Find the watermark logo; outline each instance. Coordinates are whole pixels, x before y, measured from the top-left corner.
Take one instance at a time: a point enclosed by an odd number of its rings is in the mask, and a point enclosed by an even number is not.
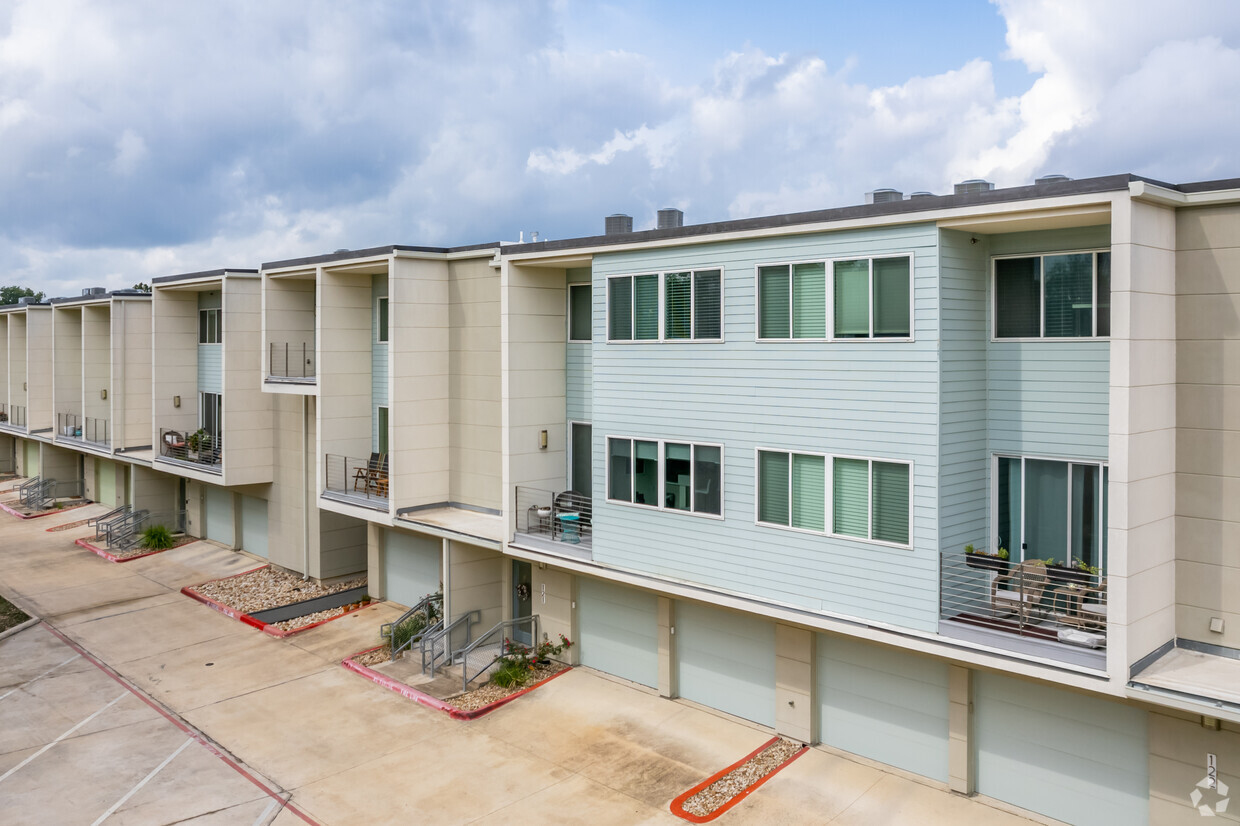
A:
[[[1200,816],[1211,817],[1227,812],[1229,803],[1229,787],[1221,780],[1208,775],[1199,781],[1189,797],[1192,804],[1199,812]],[[1206,796],[1202,790],[1216,790],[1215,801],[1212,805],[1206,802]]]

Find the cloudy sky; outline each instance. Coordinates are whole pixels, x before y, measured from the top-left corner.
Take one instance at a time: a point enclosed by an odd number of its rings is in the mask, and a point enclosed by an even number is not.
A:
[[[121,287],[162,275],[391,243],[446,245],[513,239],[537,229],[545,239],[598,234],[607,213],[629,212],[638,228],[652,226],[658,207],[679,206],[691,223],[856,203],[877,186],[943,192],[969,176],[1014,186],[1051,171],[1079,178],[1128,171],[1175,182],[1240,176],[1240,3],[1233,0],[996,0],[831,2],[501,2],[292,0],[181,2],[165,0],[0,0],[0,284],[19,283],[63,295],[91,285]]]

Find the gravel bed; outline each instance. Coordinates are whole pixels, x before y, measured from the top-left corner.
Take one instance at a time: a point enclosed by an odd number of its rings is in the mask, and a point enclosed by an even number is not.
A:
[[[446,698],[444,701],[463,711],[473,711],[524,690],[532,685],[569,668],[564,664],[552,661],[550,665],[536,665],[530,680],[522,686],[503,688],[489,683],[477,689]]]
[[[90,503],[78,497],[69,498],[57,500],[52,507],[38,510],[20,505],[20,496],[15,496],[9,499],[0,500],[25,516],[39,515],[70,510]]]
[[[349,606],[345,606],[321,611],[284,621],[270,624],[274,628],[286,631],[291,631],[315,623],[343,615]]]
[[[48,528],[47,532],[58,532],[78,528],[87,524],[91,518],[87,518]]]
[[[212,581],[193,588],[196,592],[241,612],[248,614],[366,585],[366,579],[362,577],[324,586],[309,580],[303,580],[300,575],[276,570],[270,566],[244,575]],[[282,627],[286,623],[281,623],[276,627]]]
[[[108,551],[114,556],[119,559],[125,559],[160,552],[139,546],[127,550],[113,551]],[[171,547],[176,548],[197,541],[197,538],[186,535],[175,537],[175,544]]]
[[[780,739],[701,791],[687,799],[682,805],[683,810],[700,818],[713,812],[764,777],[804,747],[801,743]]]
[[[360,654],[354,656],[350,658],[354,663],[369,667],[389,662],[391,658],[390,649],[390,644],[384,643],[380,648]]]

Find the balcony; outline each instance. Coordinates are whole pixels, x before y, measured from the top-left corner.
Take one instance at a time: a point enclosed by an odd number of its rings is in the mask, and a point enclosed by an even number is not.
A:
[[[367,459],[331,454],[325,454],[325,484],[322,494],[323,498],[387,512],[389,508],[389,462],[387,454],[374,453]]]
[[[57,424],[55,434],[57,440],[79,442],[92,446],[106,448],[110,447],[109,423],[106,419],[59,413],[57,417]]]
[[[1106,669],[1107,595],[1105,577],[1086,571],[1045,565],[1039,560],[1017,563],[981,555],[945,554],[941,556],[939,633],[947,636],[1013,652],[1098,669]]]
[[[529,548],[584,559],[592,559],[592,501],[590,497],[570,490],[557,493],[519,485],[516,489],[516,529],[513,542]]]
[[[23,432],[27,431],[26,411],[26,407],[18,405],[9,405],[0,403],[0,427],[16,430]]]
[[[315,348],[313,342],[272,342],[269,346],[269,368],[267,381],[288,383],[311,384],[316,382]]]
[[[181,431],[160,427],[159,454],[160,460],[215,474],[222,474],[222,460],[223,452],[222,435],[217,431],[210,431],[201,428],[193,432]]]

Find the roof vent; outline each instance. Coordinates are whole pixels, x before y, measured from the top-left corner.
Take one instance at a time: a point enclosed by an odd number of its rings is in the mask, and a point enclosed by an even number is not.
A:
[[[82,288],[82,296],[97,296],[106,294],[107,292],[106,288],[102,287],[92,287],[88,288]]]
[[[990,182],[980,179],[970,179],[954,185],[954,194],[959,195],[964,195],[988,192],[994,189],[994,184]]]
[[[18,298],[17,303],[19,305],[26,305],[34,303],[34,296],[23,296]]]
[[[1038,178],[1034,181],[1036,185],[1043,185],[1071,181],[1072,179],[1066,175],[1058,174],[1050,174]]]
[[[910,200],[931,197],[935,197],[933,192],[926,191],[916,191],[910,194]]]
[[[623,214],[615,214],[605,217],[605,235],[612,235],[632,233],[633,220],[631,216]]]
[[[890,188],[880,188],[866,194],[866,204],[876,204],[903,201],[903,193],[897,190]]]
[[[684,216],[681,210],[674,208],[664,208],[657,211],[657,228],[661,230],[666,229],[679,228],[683,226],[683,220]]]

